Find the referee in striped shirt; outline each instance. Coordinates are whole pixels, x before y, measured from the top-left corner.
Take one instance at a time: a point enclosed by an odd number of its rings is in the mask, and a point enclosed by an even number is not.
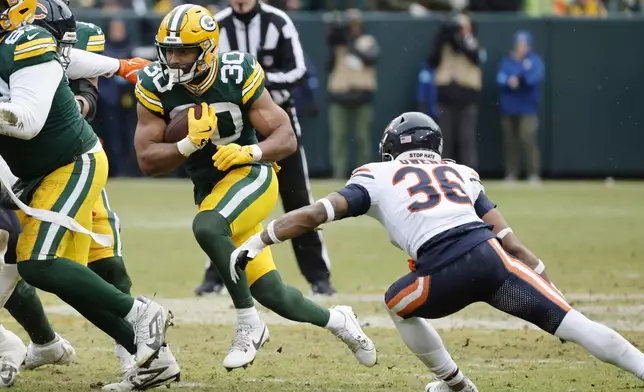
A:
[[[224,52],[233,50],[250,53],[259,61],[265,72],[265,86],[275,102],[283,108],[289,116],[299,141],[301,135],[301,131],[290,91],[305,78],[306,70],[304,57],[297,30],[289,17],[282,11],[259,0],[230,0],[230,6],[214,16],[220,27],[219,51]],[[311,294],[332,295],[335,291],[330,282],[330,265],[327,252],[319,231],[314,231],[292,240],[293,248],[301,271],[311,286]],[[300,143],[297,152],[279,162],[281,169],[278,174],[279,188],[284,210],[288,212],[311,204],[313,200],[310,189],[305,153]],[[198,295],[214,292],[219,293],[224,290],[224,285],[208,260],[204,281],[194,292]]]

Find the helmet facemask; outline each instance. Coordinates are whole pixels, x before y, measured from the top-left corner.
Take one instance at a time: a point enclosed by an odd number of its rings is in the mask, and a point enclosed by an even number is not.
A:
[[[159,61],[162,67],[167,70],[171,85],[178,84],[184,84],[189,83],[199,76],[204,74],[210,68],[213,58],[216,58],[216,48],[214,57],[210,49],[212,44],[210,40],[205,40],[199,43],[193,44],[167,43],[161,43],[157,41],[156,45]],[[195,60],[189,62],[173,64],[169,63],[167,54],[168,50],[189,50],[194,49],[197,54]],[[169,37],[165,41],[173,39]]]
[[[59,57],[64,69],[67,69],[71,61],[71,51],[77,43],[77,39],[76,32],[65,32],[62,38],[57,41],[57,50]]]

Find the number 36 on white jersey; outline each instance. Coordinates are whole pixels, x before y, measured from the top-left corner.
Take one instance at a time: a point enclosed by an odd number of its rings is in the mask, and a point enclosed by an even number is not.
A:
[[[419,159],[411,159],[367,164],[355,170],[347,184],[358,184],[368,191],[372,204],[367,214],[376,219],[385,227],[393,244],[404,250],[415,259],[417,250],[431,238],[445,231],[470,222],[482,222],[475,211],[474,204],[480,194],[484,190],[477,173],[469,167],[446,161],[438,162]]]

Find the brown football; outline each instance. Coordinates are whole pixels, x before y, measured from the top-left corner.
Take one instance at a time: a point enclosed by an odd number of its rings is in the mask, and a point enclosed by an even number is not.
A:
[[[174,143],[178,142],[183,139],[188,135],[188,117],[187,117],[190,107],[178,112],[167,125],[165,130],[164,141],[167,143]],[[201,106],[197,105],[194,105],[195,111],[195,117],[200,119],[201,113]]]

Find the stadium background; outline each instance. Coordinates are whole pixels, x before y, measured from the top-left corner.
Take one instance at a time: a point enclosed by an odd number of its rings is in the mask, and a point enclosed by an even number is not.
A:
[[[541,187],[519,184],[512,187],[486,178],[502,176],[502,149],[495,77],[499,59],[511,49],[513,32],[520,28],[532,31],[536,48],[548,67],[542,93],[540,141],[546,176],[585,177],[642,177],[642,98],[644,82],[644,17],[614,10],[604,19],[498,13],[474,14],[480,41],[487,50],[479,124],[481,164],[488,196],[496,203],[520,238],[546,263],[549,274],[573,306],[590,317],[618,330],[639,348],[644,347],[644,240],[644,186],[641,181],[545,181]],[[259,352],[257,362],[247,370],[228,373],[220,366],[235,332],[235,318],[228,296],[194,297],[192,290],[202,278],[204,257],[190,230],[195,212],[188,180],[113,179],[107,185],[110,203],[120,218],[125,260],[135,293],[154,297],[174,312],[176,325],[168,331],[168,340],[182,368],[182,381],[173,388],[198,392],[217,391],[265,392],[269,391],[420,392],[432,376],[404,346],[382,306],[383,294],[393,281],[407,272],[406,254],[392,246],[380,224],[368,218],[350,219],[324,226],[323,233],[332,263],[332,281],[340,294],[330,298],[315,298],[325,305],[350,304],[379,349],[379,364],[373,368],[359,367],[348,351],[327,332],[313,326],[291,323],[261,307],[271,333],[271,342]],[[574,344],[567,344],[484,305],[476,304],[455,315],[433,322],[456,361],[481,391],[582,392],[613,392],[619,390],[641,390],[641,381],[596,360]],[[365,12],[365,29],[376,36],[382,49],[379,64],[373,154],[381,130],[395,113],[416,108],[416,79],[443,18],[438,14],[415,18],[405,12]],[[79,361],[71,367],[57,366],[21,373],[13,391],[18,392],[89,391],[116,380],[118,365],[112,350],[114,342],[54,296],[41,292],[53,328],[75,345]],[[329,176],[332,156],[328,141],[327,99],[325,89],[328,55],[324,12],[292,12],[305,50],[317,69],[320,80],[318,117],[303,117],[303,132],[312,175]],[[104,138],[108,132],[123,134],[122,159],[121,175],[140,176],[132,150],[131,138],[135,123],[131,84],[102,85],[100,108],[114,110],[113,121],[98,129]],[[100,8],[75,8],[78,20],[99,23],[110,37],[110,23],[122,17],[127,28],[128,45],[139,54],[154,54],[153,39],[160,16],[151,11],[142,16],[106,3]],[[306,292],[308,285],[300,273],[288,243],[271,247],[283,280]],[[311,185],[316,199],[343,186],[344,181],[317,179]],[[6,313],[2,323],[27,341],[26,333]],[[549,13],[552,6],[533,0],[531,5]],[[278,205],[270,219],[283,213]]]
[[[542,86],[539,137],[545,177],[583,178],[594,177],[641,177],[644,173],[641,154],[637,146],[644,145],[644,134],[641,130],[644,120],[641,104],[644,100],[644,46],[640,43],[644,34],[644,16],[638,12],[623,13],[618,9],[621,0],[608,2],[608,18],[575,18],[548,14],[554,8],[544,7],[552,0],[537,0],[523,12],[472,13],[480,43],[487,50],[488,58],[483,67],[483,90],[480,98],[478,132],[481,175],[488,177],[501,177],[503,162],[496,73],[500,60],[511,49],[513,32],[519,29],[529,30],[534,38],[534,48],[546,64],[546,78]],[[377,64],[378,89],[375,97],[375,118],[372,133],[374,159],[380,133],[390,119],[399,113],[416,109],[415,95],[418,73],[430,51],[445,14],[432,13],[428,16],[417,17],[405,12],[368,12],[364,14],[365,32],[375,36],[381,48],[381,54]],[[304,51],[316,68],[319,81],[317,117],[300,114],[311,176],[322,177],[330,175],[333,153],[329,147],[326,83],[330,50],[325,41],[329,28],[325,12],[298,11],[290,14],[299,31]],[[106,30],[109,45],[109,22],[117,17],[126,24],[128,45],[149,57],[156,55],[151,47],[161,15],[151,11],[142,16],[129,9],[115,7],[109,3],[106,9],[75,8],[77,19],[98,24]],[[129,127],[133,127],[133,100],[122,100],[123,116]],[[111,129],[98,121],[97,130],[102,136],[109,132],[124,132],[123,128]],[[363,5],[367,3],[348,0],[334,4]],[[125,175],[137,175],[136,170],[131,168]],[[546,11],[534,16],[534,10]]]

